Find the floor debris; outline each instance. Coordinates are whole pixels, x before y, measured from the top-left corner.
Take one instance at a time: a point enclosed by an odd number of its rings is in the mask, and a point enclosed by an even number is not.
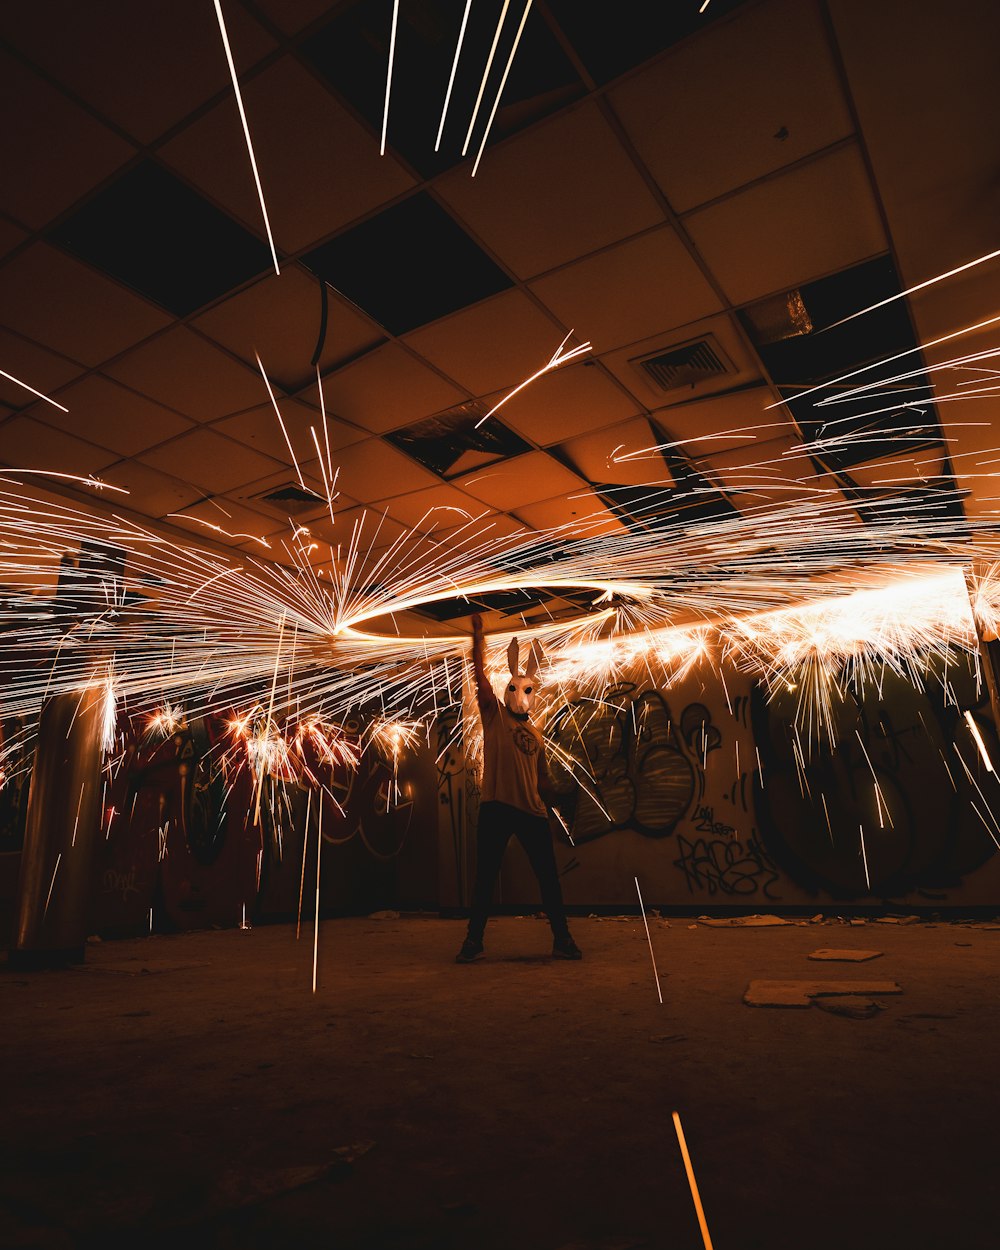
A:
[[[886,1008],[874,999],[856,995],[849,995],[841,997],[817,997],[812,999],[812,1005],[828,1013],[855,1019],[867,1019],[873,1017]]]
[[[839,949],[826,948],[816,950],[808,955],[809,960],[844,962],[865,962],[882,956],[883,952],[875,950],[851,949]]]
[[[789,925],[791,922],[777,916],[768,914],[756,915],[738,916],[721,918],[702,916],[698,918],[698,923],[704,925],[712,927],[760,927],[783,926]]]
[[[828,981],[810,980],[755,980],[750,982],[743,999],[745,1005],[757,1007],[773,1007],[806,1008],[812,1005],[815,997],[871,995],[893,995],[902,993],[902,989],[897,983],[890,981],[860,980]]]

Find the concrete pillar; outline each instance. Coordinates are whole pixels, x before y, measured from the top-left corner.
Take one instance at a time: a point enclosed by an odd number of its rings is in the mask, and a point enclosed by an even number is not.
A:
[[[10,952],[9,965],[17,967],[55,966],[83,961],[100,828],[102,691],[96,688],[52,697],[42,711],[28,800],[27,821],[16,900],[15,948]]]

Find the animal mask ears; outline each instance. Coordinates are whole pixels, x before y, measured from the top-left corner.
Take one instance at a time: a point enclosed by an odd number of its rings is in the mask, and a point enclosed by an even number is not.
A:
[[[530,678],[534,676],[538,669],[543,656],[542,650],[537,640],[533,640],[531,646],[525,672],[525,676]]]
[[[509,668],[512,676],[518,676],[519,648],[518,638],[513,637],[508,645],[507,654]]]

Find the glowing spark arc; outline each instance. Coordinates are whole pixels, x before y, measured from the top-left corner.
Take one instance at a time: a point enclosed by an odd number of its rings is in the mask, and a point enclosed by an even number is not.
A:
[[[434,150],[439,150],[458,63],[471,6],[472,0],[467,0],[447,88]]]
[[[316,994],[317,984],[318,954],[318,937],[320,917],[320,874],[321,862],[323,805],[320,799],[319,808],[319,815],[317,833],[317,864],[314,935],[313,969],[312,982],[312,992]]]
[[[637,876],[634,877],[638,895],[650,953],[659,1002],[663,1004],[662,993],[651,940],[650,932]]]
[[[1000,256],[999,249],[915,285],[893,296],[858,311],[832,324],[826,329],[833,329],[905,297],[992,260]]]
[[[546,373],[551,371],[585,353],[591,349],[590,341],[563,354],[563,349],[573,333],[572,329],[565,337],[551,358],[544,366],[514,388],[476,423],[475,428],[480,426],[517,394]]]
[[[61,851],[57,855],[44,910],[43,913],[43,920],[47,914],[58,869],[61,859]]]
[[[678,1112],[674,1111],[672,1117],[699,1225],[703,1240],[705,1250],[713,1250],[712,1243],[705,1216],[685,1137]]]
[[[995,771],[978,727],[970,711],[966,710],[964,713],[964,717],[978,748],[985,765],[987,771],[991,773]]]
[[[503,6],[494,36],[477,96],[461,154],[463,158],[467,153],[472,133],[478,114],[486,84],[492,65],[501,32],[509,6],[510,0],[504,0]]]
[[[383,117],[380,144],[380,156],[385,154],[387,128],[392,77],[398,21],[399,0],[394,0],[390,38]]]
[[[505,69],[488,122],[482,136],[478,153],[472,172],[472,178],[476,175],[500,101],[522,34],[531,6],[532,0],[527,0],[525,7]]]
[[[0,376],[7,379],[30,392],[51,405],[65,412],[69,412],[69,409],[34,388],[28,384],[4,371],[0,369]]]
[[[287,429],[283,420],[269,380],[267,376],[259,354],[255,351],[255,356],[259,370],[266,386],[270,400],[281,429],[301,486],[304,490],[308,490],[305,484]]]
[[[255,157],[250,133],[229,40],[221,7],[220,0],[214,0],[215,8],[241,120],[254,179],[276,274],[280,277],[280,270]]]

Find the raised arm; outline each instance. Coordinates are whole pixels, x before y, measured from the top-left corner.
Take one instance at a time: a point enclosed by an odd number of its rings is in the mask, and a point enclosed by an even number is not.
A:
[[[485,667],[485,650],[483,624],[481,615],[477,613],[472,616],[473,635],[472,662],[477,694],[477,701],[482,714],[489,715],[496,709],[497,699],[487,675]]]

